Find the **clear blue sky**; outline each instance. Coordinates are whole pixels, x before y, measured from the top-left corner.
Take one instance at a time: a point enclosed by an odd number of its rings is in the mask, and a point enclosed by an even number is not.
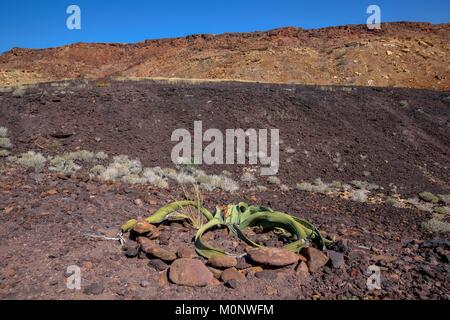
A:
[[[382,22],[395,21],[424,21],[436,23],[450,22],[450,0],[317,0],[313,1],[307,0],[208,0],[127,0],[121,1],[67,0],[1,0],[0,5],[0,53],[13,47],[40,48],[52,47],[77,42],[132,42],[165,37],[174,37],[197,33],[206,33],[241,32],[271,29],[286,26],[296,26],[306,28],[315,28],[338,25],[366,23],[366,7],[371,4],[377,4],[382,8]],[[67,30],[66,25],[66,9],[71,3],[81,7],[81,30]]]

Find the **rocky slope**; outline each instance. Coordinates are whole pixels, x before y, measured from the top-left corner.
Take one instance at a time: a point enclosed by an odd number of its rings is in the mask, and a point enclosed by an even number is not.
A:
[[[0,84],[8,85],[74,78],[136,77],[168,77],[208,79],[227,79],[282,83],[335,85],[390,86],[444,90],[450,89],[450,24],[434,25],[427,23],[388,23],[382,25],[382,31],[370,31],[363,25],[335,27],[313,30],[306,30],[299,28],[284,28],[264,32],[244,33],[233,33],[218,35],[193,35],[182,38],[154,40],[133,44],[121,44],[81,43],[55,48],[38,50],[14,48],[0,56]]]

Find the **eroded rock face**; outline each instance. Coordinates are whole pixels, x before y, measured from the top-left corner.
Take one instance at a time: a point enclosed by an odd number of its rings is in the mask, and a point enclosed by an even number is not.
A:
[[[208,264],[216,268],[229,268],[234,267],[237,265],[237,261],[235,257],[231,256],[223,255],[214,255],[208,260]]]
[[[196,259],[181,258],[174,261],[170,267],[169,272],[169,279],[174,283],[179,285],[190,286],[205,286],[212,281],[213,275],[210,271],[200,260]]]
[[[282,267],[296,263],[299,259],[298,255],[292,252],[279,248],[256,248],[254,249],[250,249],[248,252],[249,257],[254,261],[260,264],[276,267]]]

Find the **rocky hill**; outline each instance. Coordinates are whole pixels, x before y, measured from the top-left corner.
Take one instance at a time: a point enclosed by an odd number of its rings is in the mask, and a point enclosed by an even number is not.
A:
[[[229,33],[218,35],[203,34],[171,39],[150,40],[134,44],[80,43],[49,49],[25,49],[15,48],[0,56],[0,84],[9,85],[79,78],[134,77],[150,77],[242,80],[277,83],[403,87],[448,90],[450,86],[450,24],[435,25],[427,23],[415,23],[404,22],[383,24],[381,31],[369,31],[365,25],[358,25],[309,30],[290,27],[263,32],[243,33]]]

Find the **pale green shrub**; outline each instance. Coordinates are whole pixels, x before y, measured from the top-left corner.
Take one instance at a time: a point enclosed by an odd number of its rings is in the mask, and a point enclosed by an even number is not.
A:
[[[16,156],[8,157],[8,160],[16,164],[30,168],[32,168],[37,171],[39,171],[43,169],[45,165],[46,161],[45,157],[40,153],[37,153],[33,151],[29,151],[25,153],[20,154],[22,155]]]

